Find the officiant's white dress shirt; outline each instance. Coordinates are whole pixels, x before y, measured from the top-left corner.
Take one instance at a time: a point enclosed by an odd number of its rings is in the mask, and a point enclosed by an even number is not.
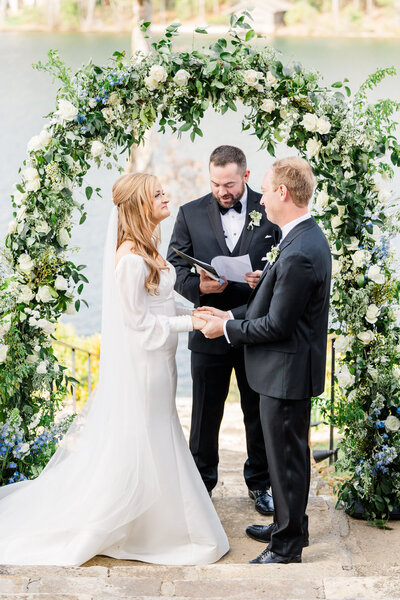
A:
[[[284,239],[293,228],[300,223],[312,217],[309,212],[296,219],[291,221],[282,227],[281,230],[282,234],[280,242],[275,246],[278,248]],[[230,345],[230,340],[226,330],[226,326],[227,320],[225,320],[223,327],[225,338]],[[230,315],[231,319],[228,320],[234,319],[232,312],[228,311]],[[266,267],[268,263],[267,260]]]
[[[225,237],[226,244],[230,252],[232,252],[239,239],[245,224],[247,209],[247,198],[248,192],[246,185],[244,193],[240,199],[242,209],[240,213],[233,209],[229,209],[225,214],[221,214],[221,222]]]

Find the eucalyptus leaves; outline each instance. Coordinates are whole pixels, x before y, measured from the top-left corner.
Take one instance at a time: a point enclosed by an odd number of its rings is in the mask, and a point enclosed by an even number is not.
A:
[[[14,214],[6,241],[0,295],[1,310],[0,383],[1,405],[0,420],[5,421],[14,407],[18,407],[26,434],[32,417],[47,418],[65,392],[64,369],[58,366],[51,347],[54,324],[63,312],[78,310],[84,282],[83,265],[76,266],[66,255],[75,208],[85,220],[85,208],[73,196],[73,187],[81,186],[92,161],[111,168],[116,149],[125,150],[142,141],[147,130],[156,123],[161,131],[189,132],[192,140],[202,135],[200,123],[210,105],[218,112],[235,111],[238,100],[247,108],[242,130],[254,133],[271,155],[282,141],[310,160],[317,180],[314,210],[329,239],[333,254],[332,331],[337,334],[339,396],[333,421],[344,430],[342,465],[350,475],[338,495],[349,508],[360,499],[370,519],[387,518],[392,506],[400,503],[400,435],[397,426],[400,393],[399,358],[399,332],[395,318],[400,294],[390,240],[397,227],[397,212],[388,184],[400,159],[393,116],[399,105],[387,99],[370,106],[366,93],[394,69],[383,69],[370,76],[353,99],[345,80],[325,88],[316,73],[309,72],[297,63],[285,67],[273,48],[253,41],[255,34],[243,17],[232,17],[230,40],[221,39],[200,50],[176,52],[171,44],[180,26],[172,24],[148,56],[129,59],[117,51],[107,66],[86,65],[73,77],[55,51],[49,52],[48,64],[36,66],[61,80],[56,109],[40,133],[28,142],[28,155],[13,195]],[[252,215],[249,226],[257,226],[258,215]],[[93,195],[92,188],[84,188],[88,201]]]

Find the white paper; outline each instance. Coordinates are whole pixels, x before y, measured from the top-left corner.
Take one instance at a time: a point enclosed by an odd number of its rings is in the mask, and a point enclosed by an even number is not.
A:
[[[245,274],[253,271],[249,254],[241,256],[217,256],[211,261],[211,265],[218,273],[221,277],[225,277],[229,281],[237,282],[241,283],[245,282]]]

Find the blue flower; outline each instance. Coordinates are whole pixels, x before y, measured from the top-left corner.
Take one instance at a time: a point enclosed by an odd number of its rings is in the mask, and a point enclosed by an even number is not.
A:
[[[398,407],[396,411],[399,415],[400,413],[400,407]]]
[[[12,469],[16,469],[17,467],[16,463],[12,462],[11,461],[8,465],[8,468]]]
[[[388,439],[389,436],[387,435],[389,434],[383,433],[382,436],[383,439]]]

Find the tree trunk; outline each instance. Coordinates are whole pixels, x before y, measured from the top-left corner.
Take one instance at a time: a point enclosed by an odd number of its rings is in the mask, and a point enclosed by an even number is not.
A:
[[[152,13],[150,0],[133,0],[132,7],[133,16],[131,42],[131,54],[134,55],[137,51],[141,51],[145,55],[149,54],[150,47],[149,43],[140,29],[139,24],[142,21],[147,22],[151,21]],[[134,145],[131,147],[126,167],[126,172],[151,172],[152,168],[152,156],[151,129],[145,134],[145,144],[140,146]],[[148,29],[146,34],[150,35],[150,30]]]
[[[166,25],[166,0],[160,0],[160,22],[162,25]]]
[[[357,11],[357,13],[360,9],[360,0],[353,0],[353,7],[354,11]]]
[[[373,0],[366,0],[366,10],[367,16],[372,16],[373,11],[373,7],[374,3]]]
[[[340,4],[340,0],[332,0],[332,6],[333,20],[335,25],[338,26],[339,22],[339,16]]]
[[[87,0],[87,9],[85,23],[85,29],[90,30],[93,26],[94,13],[96,4],[96,0]]]
[[[0,25],[3,25],[5,22],[7,10],[7,0],[0,0]]]
[[[206,17],[205,4],[205,0],[199,0],[199,15],[201,23],[204,24],[206,23]]]

